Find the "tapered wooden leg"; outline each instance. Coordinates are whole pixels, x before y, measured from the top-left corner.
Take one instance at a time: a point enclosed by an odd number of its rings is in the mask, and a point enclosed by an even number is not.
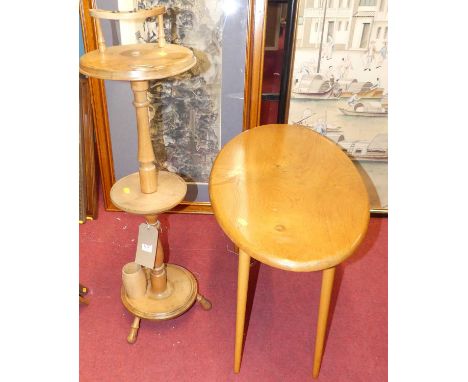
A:
[[[322,275],[322,280],[320,301],[316,336],[313,372],[313,378],[317,378],[319,374],[321,363],[325,336],[330,302],[333,285],[335,271],[335,267],[323,270]]]
[[[127,338],[128,343],[132,344],[136,342],[137,335],[139,327],[140,322],[140,318],[135,316],[134,320],[131,326],[130,332]]]
[[[235,346],[234,373],[239,373],[240,369],[242,351],[244,328],[247,297],[248,285],[250,266],[250,256],[241,250],[239,250],[238,284],[237,297],[236,331]]]

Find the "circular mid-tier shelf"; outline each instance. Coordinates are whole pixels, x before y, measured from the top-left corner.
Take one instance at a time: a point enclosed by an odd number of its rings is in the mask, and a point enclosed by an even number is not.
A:
[[[187,186],[185,181],[178,175],[167,171],[158,171],[157,192],[146,194],[141,191],[139,173],[134,173],[124,177],[117,181],[111,189],[110,196],[113,203],[122,210],[133,214],[146,215],[157,214],[169,210],[179,204],[185,196],[187,191]]]
[[[121,298],[122,302],[128,311],[138,317],[151,320],[166,320],[179,316],[189,309],[194,303],[197,297],[198,287],[196,279],[190,271],[180,266],[173,264],[166,264],[167,280],[167,290],[160,296],[151,296],[150,285],[145,296],[138,299],[131,299],[126,295],[124,285],[121,289]]]
[[[80,72],[89,76],[109,80],[125,80],[129,81],[152,80],[160,79],[170,77],[185,72],[195,65],[196,59],[190,49],[179,45],[171,44],[167,44],[162,47],[154,43],[140,44],[122,45],[106,47],[105,51],[101,52],[97,50],[88,53],[80,57]]]

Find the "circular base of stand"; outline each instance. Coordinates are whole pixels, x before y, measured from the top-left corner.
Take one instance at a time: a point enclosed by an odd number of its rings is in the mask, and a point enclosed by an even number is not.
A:
[[[168,287],[165,292],[159,295],[152,295],[149,286],[145,296],[138,299],[132,299],[126,296],[124,287],[121,288],[121,299],[126,309],[134,315],[141,318],[152,320],[166,320],[174,318],[186,312],[194,303],[196,299],[198,290],[197,281],[191,272],[180,266],[172,264],[166,264],[167,281]]]

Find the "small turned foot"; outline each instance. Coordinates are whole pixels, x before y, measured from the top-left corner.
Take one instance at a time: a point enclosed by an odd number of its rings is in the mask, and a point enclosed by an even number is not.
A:
[[[210,301],[200,294],[197,294],[196,300],[197,298],[197,300],[200,304],[204,310],[210,310],[212,307],[212,305]]]
[[[139,329],[140,319],[139,317],[135,317],[133,322],[131,326],[130,332],[127,338],[128,343],[132,344],[136,342],[138,330]]]

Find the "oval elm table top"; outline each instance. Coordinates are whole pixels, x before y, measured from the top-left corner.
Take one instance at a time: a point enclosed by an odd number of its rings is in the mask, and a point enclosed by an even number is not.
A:
[[[295,125],[265,125],[245,131],[226,144],[217,156],[210,175],[209,190],[210,198],[217,221],[228,236],[239,248],[254,258],[273,267],[295,271],[312,271],[325,269],[338,264],[350,256],[365,236],[370,216],[367,190],[355,165],[335,143],[307,128]]]

